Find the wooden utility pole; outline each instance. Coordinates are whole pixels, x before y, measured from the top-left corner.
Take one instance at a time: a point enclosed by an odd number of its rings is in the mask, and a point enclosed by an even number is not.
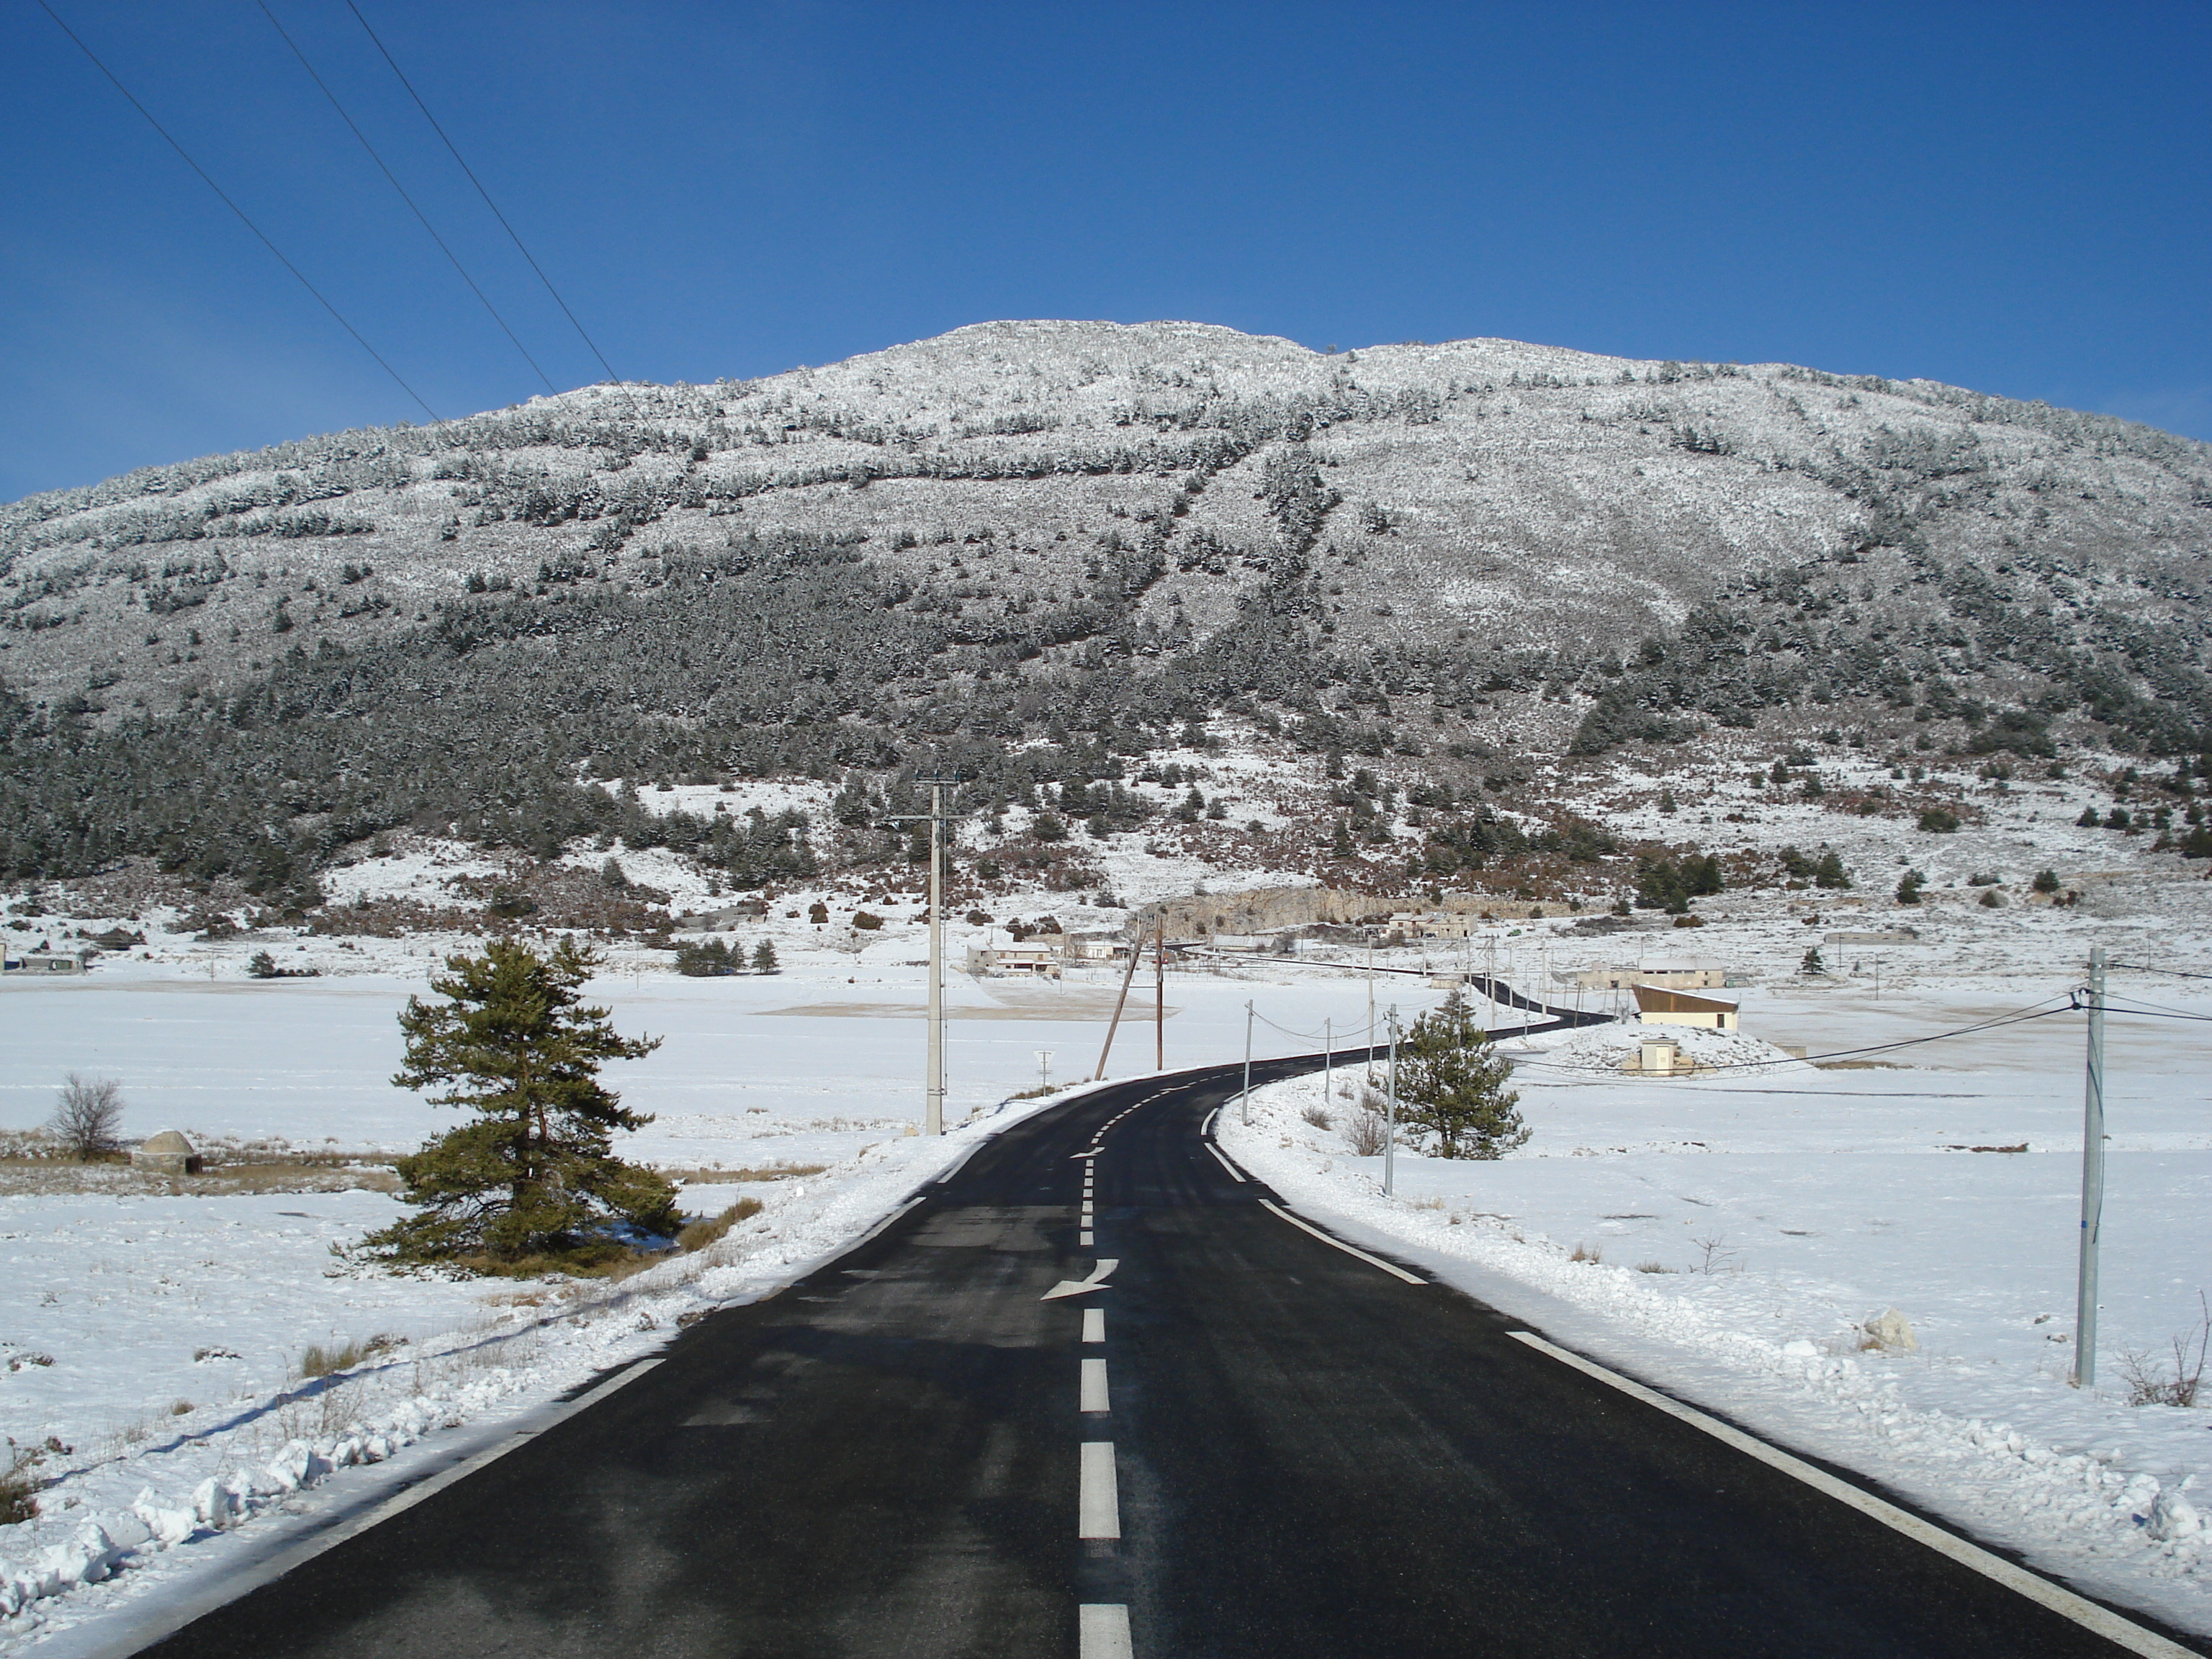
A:
[[[1108,1060],[1135,972],[1141,957],[1141,923],[1132,930],[1127,962],[1115,1008],[1094,1075],[1094,1081],[1103,1080]]]

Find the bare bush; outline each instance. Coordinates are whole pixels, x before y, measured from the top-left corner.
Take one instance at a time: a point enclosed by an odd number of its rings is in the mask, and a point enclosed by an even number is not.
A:
[[[1334,1117],[1325,1106],[1316,1104],[1305,1107],[1300,1114],[1304,1121],[1315,1127],[1326,1131],[1334,1127]]]
[[[1346,1124],[1344,1133],[1353,1155],[1370,1158],[1384,1152],[1389,1137],[1387,1104],[1383,1097],[1371,1088],[1362,1090],[1355,1108]]]
[[[1701,1259],[1695,1271],[1708,1275],[1741,1271],[1741,1252],[1728,1244],[1724,1236],[1717,1235],[1692,1241],[1701,1253]]]
[[[2132,1406],[2159,1404],[2190,1408],[2197,1403],[2212,1338],[2212,1308],[2208,1308],[2204,1294],[2200,1291],[2201,1320],[2188,1331],[2171,1339],[2169,1354],[2142,1350],[2123,1352],[2118,1364],[2129,1389],[2129,1403]]]
[[[33,1520],[38,1513],[37,1494],[43,1483],[36,1475],[34,1466],[42,1455],[41,1448],[20,1447],[11,1439],[6,1443],[5,1456],[0,1456],[0,1527]]]
[[[1571,1261],[1601,1264],[1603,1260],[1601,1247],[1592,1247],[1578,1242],[1574,1247],[1569,1257]]]
[[[117,1080],[110,1079],[88,1079],[73,1073],[66,1078],[50,1126],[79,1162],[93,1162],[120,1151],[119,1133],[125,1105]]]

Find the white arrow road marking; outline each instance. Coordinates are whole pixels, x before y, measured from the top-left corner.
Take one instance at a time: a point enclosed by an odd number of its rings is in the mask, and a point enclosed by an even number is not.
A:
[[[1079,1609],[1079,1659],[1133,1659],[1133,1652],[1127,1607],[1121,1604],[1082,1604]]]
[[[1085,1540],[1118,1540],[1121,1535],[1114,1444],[1109,1442],[1084,1442],[1080,1446],[1079,1504],[1079,1538]]]
[[[1039,1299],[1047,1300],[1078,1295],[1108,1287],[1103,1283],[1119,1266],[1118,1259],[1098,1259],[1091,1274],[1083,1281],[1061,1281]]]

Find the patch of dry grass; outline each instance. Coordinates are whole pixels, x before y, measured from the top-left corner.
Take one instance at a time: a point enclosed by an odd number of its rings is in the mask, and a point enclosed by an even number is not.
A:
[[[830,1166],[817,1164],[787,1164],[779,1165],[726,1169],[720,1165],[698,1168],[656,1167],[655,1172],[672,1182],[681,1184],[760,1183],[822,1174]]]
[[[297,1369],[303,1378],[312,1380],[352,1369],[368,1360],[403,1346],[404,1339],[382,1333],[368,1337],[330,1345],[310,1344],[303,1352]]]
[[[702,1218],[688,1224],[678,1234],[678,1246],[680,1250],[690,1253],[705,1249],[721,1240],[736,1224],[760,1212],[763,1206],[758,1200],[746,1196],[732,1205],[719,1216],[711,1219]]]
[[[56,1137],[43,1130],[0,1132],[0,1194],[72,1195],[90,1193],[182,1194],[192,1196],[331,1192],[362,1189],[396,1193],[400,1188],[392,1158],[382,1154],[296,1150],[280,1140],[218,1141],[201,1146],[204,1167],[198,1174],[179,1176],[136,1169],[123,1152],[91,1164],[75,1161]]]

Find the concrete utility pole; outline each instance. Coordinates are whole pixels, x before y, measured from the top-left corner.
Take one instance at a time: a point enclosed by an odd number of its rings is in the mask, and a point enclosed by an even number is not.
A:
[[[932,792],[929,813],[888,818],[887,823],[927,822],[930,827],[928,888],[929,956],[927,1006],[927,1046],[925,1076],[925,1134],[940,1135],[945,1132],[944,1110],[945,1087],[944,1012],[944,864],[945,812],[944,791],[961,781],[957,775],[915,777],[915,783],[927,785]]]
[[[2072,1382],[2077,1389],[2094,1386],[2099,1283],[2099,1253],[2104,1184],[2104,1009],[2106,957],[2104,947],[2094,947],[2090,957],[2080,1241],[2077,1282],[2077,1316]]]
[[[1254,1004],[1249,1000],[1246,1006],[1247,1026],[1243,1088],[1240,1097],[1240,1115],[1243,1124],[1249,1127],[1249,1104],[1253,1033]]]
[[[1327,1110],[1333,1097],[1333,1042],[1332,1023],[1328,1018],[1324,1019],[1324,1089],[1323,1109]]]
[[[1386,1085],[1386,1138],[1384,1152],[1383,1191],[1386,1197],[1393,1196],[1395,1192],[1395,1147],[1397,1102],[1396,1073],[1399,1027],[1397,1011],[1394,1004],[1389,1013],[1389,1054]]]
[[[1165,914],[1163,909],[1156,921],[1155,945],[1156,994],[1156,1070],[1164,1071],[1164,932]]]

